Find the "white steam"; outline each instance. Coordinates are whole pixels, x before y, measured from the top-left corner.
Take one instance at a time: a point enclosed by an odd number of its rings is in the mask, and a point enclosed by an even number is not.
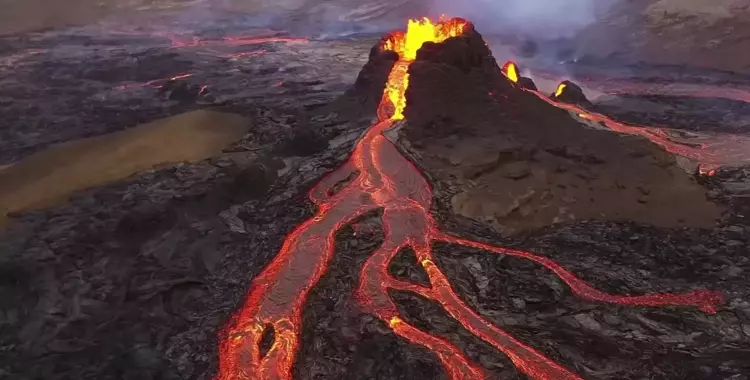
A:
[[[483,34],[496,33],[506,33],[510,32],[531,37],[548,38],[571,37],[582,29],[598,20],[612,5],[621,0],[460,0],[431,0],[435,12],[444,13],[449,16],[457,16],[466,18],[472,21]]]
[[[386,32],[405,25],[407,18],[423,16],[434,17],[443,14],[449,17],[463,17],[474,23],[484,36],[495,34],[514,35],[535,40],[551,40],[573,36],[581,30],[600,19],[613,4],[627,0],[274,0],[203,0],[196,2],[217,9],[224,9],[251,15],[252,23],[274,24],[284,29],[290,28],[292,33],[339,35],[355,32]],[[200,7],[194,7],[192,14],[201,12]]]

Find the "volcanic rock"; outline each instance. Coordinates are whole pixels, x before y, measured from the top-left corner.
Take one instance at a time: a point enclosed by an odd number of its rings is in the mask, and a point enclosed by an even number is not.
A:
[[[535,91],[537,90],[537,86],[531,78],[527,77],[520,76],[520,72],[522,71],[514,61],[507,61],[502,68],[502,72],[512,80],[513,77],[517,78],[517,84],[523,88]]]
[[[409,68],[410,84],[407,90],[406,127],[400,132],[402,149],[412,151],[418,165],[433,179],[451,186],[448,203],[456,214],[488,223],[501,232],[513,233],[559,223],[590,219],[607,220],[628,220],[665,227],[712,227],[720,214],[720,208],[706,199],[706,190],[678,166],[672,155],[644,138],[622,135],[609,131],[590,129],[573,120],[568,113],[515,86],[504,76],[479,33],[470,27],[463,36],[448,39],[443,44],[425,44]],[[569,82],[569,92],[563,99],[581,104],[585,99],[580,88]]]
[[[648,64],[654,67],[663,67],[665,72],[683,71],[690,68],[711,69],[718,71],[732,71],[744,74],[750,73],[750,54],[747,37],[750,32],[750,8],[745,0],[641,0],[617,2],[606,16],[577,33],[575,43],[580,61],[613,66]]]
[[[426,42],[417,52],[416,59],[412,65],[424,65],[428,64],[439,65],[458,69],[465,74],[475,70],[486,70],[486,75],[491,75],[493,70],[497,67],[497,63],[492,56],[488,47],[470,23],[465,29],[465,36],[450,38],[441,43]],[[494,73],[499,75],[499,70]]]
[[[581,87],[570,81],[567,80],[560,83],[556,92],[550,95],[551,98],[557,101],[565,103],[578,105],[586,107],[590,107],[592,104],[586,97]]]
[[[531,78],[521,76],[523,77],[519,77],[518,84],[523,88],[536,91],[538,89],[535,83]]]
[[[252,129],[217,158],[140,173],[127,179],[78,193],[66,205],[21,215],[0,240],[0,346],[6,360],[0,360],[0,379],[208,379],[216,376],[218,333],[246,298],[248,285],[280,248],[286,234],[312,215],[315,207],[306,199],[307,190],[326,172],[342,164],[368,122],[340,121],[341,107],[309,116],[309,133],[288,120],[310,105],[330,102],[332,96],[307,88],[294,93],[269,85],[287,79],[294,56],[309,59],[304,69],[296,68],[293,75],[333,83],[350,82],[367,57],[356,39],[334,47],[314,40],[303,51],[283,48],[262,57],[261,69],[251,69],[252,59],[238,73],[201,54],[199,70],[220,83],[210,83],[222,95],[236,91],[234,110],[257,108]],[[629,308],[575,298],[559,279],[542,266],[521,259],[448,244],[436,244],[436,264],[446,273],[453,287],[479,315],[583,377],[630,380],[658,377],[666,379],[741,378],[747,373],[750,307],[746,275],[750,269],[745,247],[750,235],[745,216],[750,214],[750,171],[719,171],[707,185],[733,202],[725,228],[664,230],[637,223],[580,222],[501,243],[547,255],[596,286],[614,293],[680,292],[700,288],[723,290],[730,301],[713,317],[689,308]],[[527,188],[551,186],[529,180],[551,167],[565,174],[579,167],[601,166],[598,171],[577,173],[585,177],[619,168],[607,160],[613,143],[590,138],[563,113],[547,107],[531,94],[503,87],[508,82],[482,82],[479,74],[476,86],[492,91],[466,91],[476,98],[466,102],[451,88],[452,99],[477,113],[461,113],[461,107],[431,119],[430,98],[421,98],[426,77],[419,78],[412,99],[415,121],[434,120],[438,137],[406,140],[405,135],[430,132],[409,121],[398,143],[425,143],[416,162],[426,169],[440,207],[433,207],[435,217],[455,235],[498,243],[502,240],[484,224],[453,214],[444,205],[454,194],[488,188],[498,196],[478,198],[473,203],[508,202],[501,186],[523,186],[518,211],[533,216],[538,202]],[[388,325],[363,312],[354,296],[363,262],[382,244],[384,228],[377,217],[369,216],[337,231],[332,262],[306,301],[293,379],[447,379],[437,355],[396,335]],[[122,100],[144,101],[160,109],[150,88],[130,95],[118,91],[93,104],[60,94],[72,89],[77,66],[125,66],[119,56],[102,61],[95,54],[81,53],[80,64],[47,60],[37,66],[55,68],[52,82],[35,65],[17,66],[4,73],[29,87],[4,86],[7,117],[0,156],[11,157],[27,142],[42,150],[51,143],[104,134],[140,123],[125,120],[162,118],[168,110],[149,113]],[[519,379],[523,377],[508,357],[473,335],[435,303],[402,293],[393,295],[401,314],[423,331],[452,342],[473,362],[488,370],[487,378]],[[358,106],[362,94],[380,100],[385,75],[351,91],[346,100],[373,116],[376,109]],[[401,253],[391,266],[407,281],[425,280],[415,257]],[[638,139],[635,163],[637,170],[654,147]],[[45,41],[67,52],[79,36]],[[468,77],[478,69],[470,67],[468,74],[441,63],[448,76]],[[586,329],[581,316],[598,322],[600,329]],[[99,120],[79,116],[107,108]],[[269,106],[294,109],[293,115],[268,110]],[[562,159],[553,160],[540,149],[547,146]],[[183,149],[207,142],[194,136]],[[654,188],[639,188],[638,194],[656,195]],[[2,176],[21,162],[0,171],[0,187],[6,183]],[[437,105],[446,104],[446,94],[436,93]],[[471,179],[449,177],[464,170]],[[643,175],[653,183],[654,172]],[[252,75],[251,87],[242,81]],[[25,107],[45,103],[48,108]]]
[[[368,60],[359,73],[353,87],[347,93],[343,99],[357,99],[363,108],[372,110],[376,109],[382,98],[383,92],[389,75],[393,66],[399,59],[398,54],[392,51],[383,51],[380,46],[380,42],[371,48]]]
[[[173,79],[169,79],[164,85],[160,87],[158,93],[162,96],[170,100],[181,102],[195,102],[202,96],[209,96],[209,90],[196,85],[192,85],[182,81]],[[212,99],[213,95],[211,95]]]

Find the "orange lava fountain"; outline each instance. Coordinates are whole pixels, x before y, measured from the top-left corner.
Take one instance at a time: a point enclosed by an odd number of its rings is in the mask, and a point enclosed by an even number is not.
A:
[[[575,294],[587,300],[639,306],[695,306],[707,313],[714,313],[722,300],[721,294],[703,290],[682,294],[652,294],[636,296],[611,295],[597,290],[550,259],[527,252],[508,249],[454,237],[440,231],[430,213],[432,194],[424,175],[381,134],[403,118],[404,95],[408,82],[408,68],[421,44],[427,41],[439,42],[464,33],[469,25],[465,20],[454,19],[436,23],[425,19],[410,22],[406,33],[395,33],[382,44],[382,48],[397,51],[401,59],[393,68],[377,112],[379,121],[368,130],[344,165],[321,180],[309,193],[309,198],[319,207],[316,215],[303,223],[287,236],[280,251],[260,275],[253,279],[246,301],[221,338],[218,379],[290,380],[300,335],[302,309],[309,292],[326,270],[334,253],[334,234],[340,228],[366,212],[379,208],[383,210],[384,242],[364,263],[355,297],[364,310],[371,313],[392,328],[394,333],[413,343],[426,347],[438,357],[452,380],[485,379],[485,372],[469,360],[457,347],[445,340],[418,329],[400,317],[395,304],[388,294],[392,290],[411,291],[441,304],[447,312],[468,330],[509,357],[521,372],[536,380],[559,379],[580,379],[580,377],[490,323],[464,303],[454,291],[447,278],[434,263],[431,244],[440,241],[482,249],[499,254],[521,257],[543,265],[561,278]],[[430,287],[394,279],[386,270],[390,261],[403,247],[412,247],[429,278]],[[261,352],[261,340],[270,328],[273,333],[273,344],[264,356]],[[335,194],[330,194],[333,186],[354,174],[359,176]]]

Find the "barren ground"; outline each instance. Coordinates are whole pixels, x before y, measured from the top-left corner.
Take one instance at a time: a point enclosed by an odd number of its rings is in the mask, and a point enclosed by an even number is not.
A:
[[[604,60],[609,63],[630,64],[642,62],[647,64],[695,67],[750,73],[750,3],[744,0],[709,1],[705,0],[640,0],[621,3],[604,19],[579,33],[576,44],[582,59]]]
[[[18,170],[44,156],[56,158],[21,174],[34,173],[58,195],[82,186],[65,203],[16,214],[0,238],[0,379],[210,379],[216,374],[218,332],[244,301],[248,285],[277,252],[286,234],[314,212],[304,193],[323,175],[342,164],[359,136],[372,122],[384,79],[383,74],[359,76],[358,89],[348,92],[368,58],[374,39],[256,41],[254,37],[290,37],[281,32],[243,28],[242,20],[225,19],[168,34],[110,24],[0,38],[0,112],[5,116],[0,143],[0,178],[13,174],[18,183],[0,182],[10,189],[25,183]],[[713,316],[691,308],[630,307],[581,301],[550,271],[526,260],[448,245],[436,245],[438,263],[464,301],[493,323],[587,379],[746,379],[750,369],[750,314],[747,246],[750,241],[750,171],[747,167],[725,168],[712,177],[695,177],[677,168],[674,158],[646,140],[587,128],[571,116],[510,87],[491,65],[481,73],[454,69],[474,59],[462,58],[415,68],[406,125],[396,136],[400,147],[424,172],[434,190],[434,215],[444,229],[455,235],[531,251],[549,257],[600,289],[617,294],[688,291],[701,288],[723,291],[726,301]],[[368,215],[338,230],[334,261],[305,304],[301,347],[294,368],[295,379],[446,379],[435,355],[397,337],[389,327],[358,309],[352,295],[362,263],[383,240],[378,215]],[[494,378],[523,379],[507,357],[472,335],[433,304],[411,294],[392,294],[406,320],[455,344]],[[125,159],[88,162],[79,149],[60,158],[58,144],[75,147],[100,141],[122,150],[134,141],[133,136],[171,148],[146,157],[129,148]],[[113,170],[111,181],[163,161],[199,160],[145,170],[121,180],[100,184],[102,177],[73,187],[55,165],[87,172],[99,165]],[[400,278],[420,283],[425,277],[412,252],[402,252],[388,269]],[[195,124],[178,123],[191,133],[163,134],[178,126],[156,120],[177,120],[204,114]],[[198,46],[183,43],[199,35],[207,42]],[[465,204],[491,207],[454,207],[462,192]],[[207,124],[215,141],[204,141]],[[637,113],[628,114],[638,122],[648,121]],[[60,178],[51,185],[44,172]],[[503,91],[488,95],[487,85]]]

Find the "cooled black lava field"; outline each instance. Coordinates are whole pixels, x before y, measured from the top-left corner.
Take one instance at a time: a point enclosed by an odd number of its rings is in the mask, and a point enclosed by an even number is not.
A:
[[[219,371],[219,347],[225,328],[244,303],[251,281],[271,262],[289,233],[320,210],[307,196],[322,177],[343,165],[375,119],[388,76],[399,55],[381,49],[381,35],[318,39],[218,22],[198,27],[175,24],[158,30],[109,24],[0,37],[0,311],[0,379],[212,379]],[[617,295],[688,292],[705,289],[722,293],[723,301],[712,315],[692,306],[649,307],[591,301],[580,297],[554,272],[534,261],[449,242],[434,242],[431,255],[455,292],[477,315],[584,379],[750,379],[750,166],[721,167],[708,176],[690,171],[682,160],[643,137],[628,136],[591,126],[512,83],[499,70],[506,57],[493,57],[481,34],[472,33],[424,47],[410,67],[405,118],[385,135],[423,175],[432,193],[430,215],[445,234],[548,257],[598,290]],[[389,235],[382,209],[375,208],[335,230],[333,258],[303,304],[299,347],[292,370],[293,379],[450,379],[437,354],[396,334],[392,327],[363,308],[355,295],[364,265]],[[130,130],[139,125],[195,111],[237,115],[242,133],[209,157],[168,164],[74,192],[69,198],[16,210],[5,199],[19,199],[12,181],[30,181],[28,172],[10,175],[17,165],[47,165],[38,172],[65,170],[66,161],[43,160],[46,150],[60,144]],[[404,322],[453,345],[489,379],[545,379],[528,376],[505,354],[475,334],[437,302],[407,290],[388,293]],[[702,132],[748,133],[742,121],[748,105],[735,99],[670,99],[669,111],[656,115],[637,107],[660,99],[632,95],[591,109],[627,123]],[[401,249],[386,268],[391,277],[429,287],[430,280],[414,249]],[[735,127],[722,129],[721,109],[731,109]],[[226,119],[210,116],[207,128],[213,134]],[[94,162],[103,158],[86,152],[80,160]],[[709,104],[701,113],[690,102]],[[175,149],[167,138],[162,150]],[[712,123],[700,129],[695,119]]]

